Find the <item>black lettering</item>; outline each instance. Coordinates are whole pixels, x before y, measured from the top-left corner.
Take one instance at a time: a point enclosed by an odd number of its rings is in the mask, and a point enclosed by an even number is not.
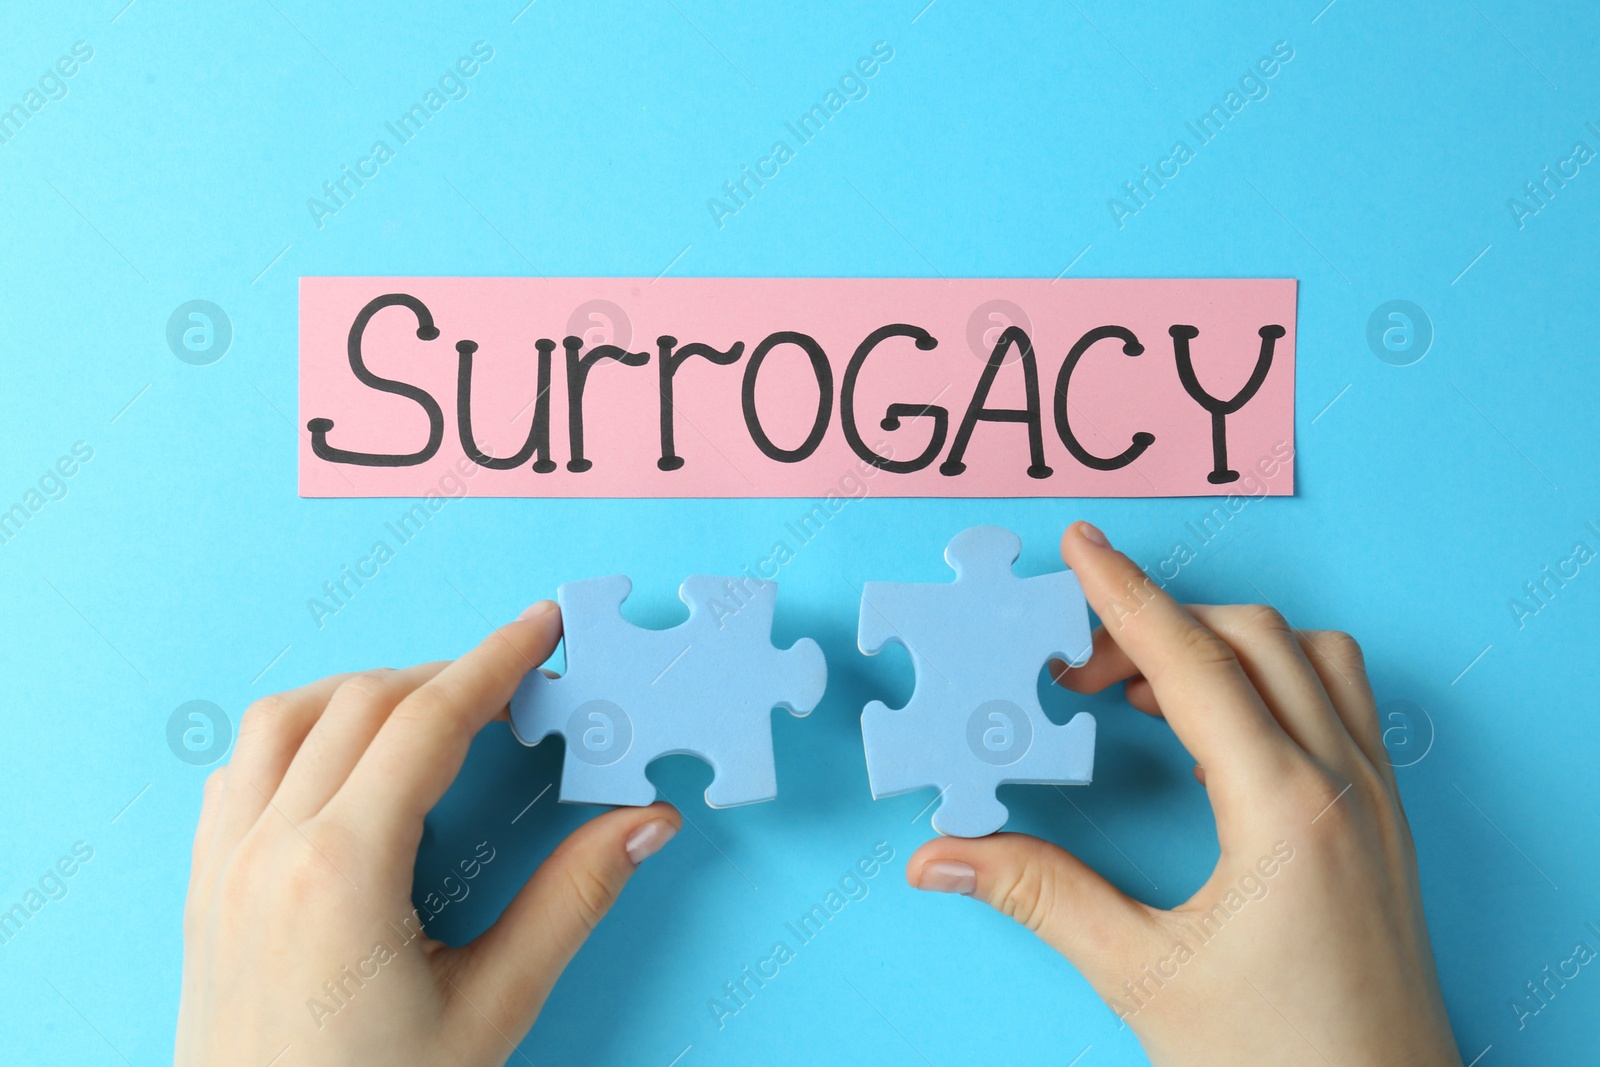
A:
[[[531,468],[536,472],[542,474],[553,472],[558,466],[550,457],[550,403],[552,360],[555,341],[541,337],[536,343],[538,355],[538,373],[534,417],[530,432],[537,442],[536,451],[537,457]]]
[[[1188,325],[1174,325],[1168,329],[1173,341],[1178,373],[1187,393],[1211,414],[1214,468],[1206,477],[1211,484],[1227,484],[1239,479],[1240,473],[1227,467],[1225,416],[1237,411],[1256,394],[1270,369],[1276,340],[1287,333],[1282,325],[1271,324],[1260,328],[1258,334],[1261,339],[1260,351],[1250,378],[1234,397],[1225,401],[1211,396],[1200,384],[1194,370],[1189,342],[1198,336],[1198,329]]]
[[[418,320],[417,338],[426,341],[435,340],[439,335],[430,311],[422,301],[407,294],[387,294],[374,299],[362,308],[352,323],[347,340],[347,355],[352,371],[358,380],[371,389],[409,398],[421,406],[429,419],[429,437],[423,448],[415,453],[395,455],[344,450],[331,446],[326,439],[335,422],[327,418],[311,418],[306,425],[312,436],[312,450],[317,457],[331,462],[367,466],[394,467],[422,464],[434,456],[442,443],[444,424],[443,410],[433,396],[420,387],[376,375],[366,367],[362,353],[362,340],[367,325],[379,311],[392,306],[402,306],[411,310]]]
[[[742,388],[742,404],[745,421],[752,439],[765,455],[780,462],[791,463],[802,461],[814,452],[823,439],[832,413],[833,393],[833,375],[826,353],[814,339],[806,334],[792,331],[780,331],[769,335],[753,350],[745,372]],[[756,380],[763,361],[772,349],[783,344],[793,344],[806,353],[816,378],[819,391],[818,408],[812,429],[801,445],[792,450],[784,450],[775,445],[761,427],[755,401]]]
[[[1003,332],[990,356],[959,428],[949,456],[939,469],[942,475],[957,476],[967,468],[962,461],[977,421],[1027,423],[1029,431],[1030,465],[1027,470],[1028,477],[1039,479],[1048,478],[1054,472],[1044,461],[1039,391],[1034,353],[1029,336],[1019,327],[1009,326]],[[1009,350],[1014,345],[1018,347],[1025,380],[1026,407],[1021,409],[988,408],[983,405]]]
[[[526,442],[516,454],[503,458],[490,457],[478,448],[472,428],[471,405],[472,359],[479,346],[472,340],[457,341],[458,364],[457,401],[458,430],[464,452],[475,463],[488,469],[505,470],[520,466],[538,449],[541,458],[534,468],[544,474],[555,467],[548,459],[549,443],[549,425],[548,395],[550,376],[550,365],[554,342],[546,339],[537,342],[538,354],[538,391],[535,401],[535,412]]]
[[[852,450],[865,462],[892,473],[909,473],[926,468],[943,448],[948,430],[948,411],[943,407],[930,404],[889,404],[880,425],[884,430],[893,431],[899,428],[904,418],[931,417],[934,421],[932,438],[922,453],[910,460],[895,460],[879,455],[870,449],[860,435],[856,424],[854,405],[857,380],[866,360],[878,344],[890,337],[899,336],[912,337],[918,350],[929,351],[937,346],[938,341],[922,328],[904,324],[891,324],[880,328],[868,335],[856,350],[847,366],[841,387],[840,410],[843,433]]]
[[[568,471],[579,473],[587,471],[594,465],[584,455],[583,424],[583,398],[588,372],[596,364],[604,360],[615,360],[626,366],[642,366],[649,361],[649,353],[630,353],[615,345],[598,345],[589,354],[579,357],[584,339],[574,336],[564,338],[567,374],[569,439],[571,456],[566,465]]]
[[[1145,349],[1132,332],[1122,327],[1112,325],[1099,327],[1086,332],[1070,350],[1058,373],[1054,401],[1054,417],[1059,437],[1071,455],[1081,463],[1093,469],[1105,471],[1118,469],[1135,461],[1155,440],[1154,434],[1136,431],[1129,447],[1115,456],[1104,458],[1089,453],[1081,444],[1071,428],[1068,415],[1069,405],[1067,393],[1071,376],[1080,360],[1090,347],[1102,340],[1114,338],[1123,341],[1122,352],[1129,357],[1138,357]]]
[[[683,467],[685,461],[675,453],[674,430],[674,376],[679,367],[690,358],[700,356],[719,366],[731,365],[739,360],[743,354],[744,342],[737,342],[725,352],[702,343],[691,343],[674,352],[678,339],[669,335],[658,336],[658,368],[659,378],[661,455],[656,464],[661,471],[673,471]]]

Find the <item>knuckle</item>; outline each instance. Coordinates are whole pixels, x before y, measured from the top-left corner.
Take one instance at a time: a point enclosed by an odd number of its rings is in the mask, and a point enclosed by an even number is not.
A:
[[[571,900],[576,914],[588,930],[592,931],[615,903],[619,890],[597,872],[585,866],[575,866],[569,869],[566,876]]]
[[[225,857],[221,858],[214,881],[213,901],[218,921],[231,928],[241,916],[247,916],[254,902],[275,875],[274,864],[267,860],[255,834],[251,832]]]
[[[285,694],[272,694],[258,699],[250,704],[241,718],[239,732],[241,742],[271,734],[281,727],[289,712],[291,704]]]
[[[406,724],[423,725],[432,728],[452,728],[466,718],[462,701],[448,682],[436,679],[408,695],[396,708],[393,717]]]
[[[1302,757],[1292,759],[1278,768],[1277,775],[1284,783],[1285,797],[1297,813],[1304,813],[1307,819],[1318,814],[1346,784],[1313,759]]]
[[[370,704],[385,698],[393,685],[384,672],[374,671],[365,671],[353,674],[338,685],[334,695],[343,702],[347,701],[359,704]]]
[[[355,877],[360,856],[357,839],[328,820],[318,820],[299,826],[299,837],[303,838],[303,846],[293,850],[285,872],[288,888],[296,899],[304,899],[305,894],[323,894],[331,887],[350,885]]]
[[[1367,810],[1381,815],[1394,811],[1395,801],[1386,784],[1375,769],[1368,769],[1357,775],[1357,790]]]
[[[1276,609],[1268,605],[1241,605],[1237,610],[1236,626],[1241,634],[1254,639],[1282,637],[1291,633],[1291,628],[1284,616]]]
[[[1320,631],[1312,639],[1314,647],[1330,661],[1340,668],[1351,671],[1365,671],[1365,656],[1359,644],[1350,634],[1340,631]]]
[[[409,729],[415,727],[434,728],[445,710],[441,705],[441,701],[430,691],[420,690],[401,702],[392,713],[390,721],[397,726]]]
[[[1034,933],[1039,933],[1049,921],[1054,901],[1054,880],[1050,867],[1035,857],[1029,857],[1001,891],[996,904],[997,910],[1025,926]]]
[[[345,680],[333,692],[355,697],[372,696],[379,696],[386,687],[383,670],[358,670]]]
[[[1326,848],[1349,837],[1356,824],[1358,815],[1367,802],[1367,790],[1358,777],[1338,775],[1319,767],[1302,776],[1293,791],[1294,810],[1304,818],[1310,840]]]
[[[1183,629],[1179,644],[1185,660],[1188,664],[1203,666],[1230,666],[1237,663],[1237,658],[1232,648],[1213,632],[1202,626],[1194,626]]]

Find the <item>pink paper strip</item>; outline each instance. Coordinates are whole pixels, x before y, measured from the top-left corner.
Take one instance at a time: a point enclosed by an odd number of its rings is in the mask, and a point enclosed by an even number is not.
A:
[[[563,497],[820,497],[828,495],[1019,497],[1293,495],[1295,286],[1293,279],[604,279],[307,277],[301,280],[300,492],[308,498],[457,495]]]

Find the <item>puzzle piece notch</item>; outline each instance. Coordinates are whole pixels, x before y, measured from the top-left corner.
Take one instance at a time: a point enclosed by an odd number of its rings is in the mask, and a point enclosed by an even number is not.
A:
[[[1020,537],[999,527],[974,527],[952,538],[944,557],[957,575],[951,583],[911,584],[871,582],[864,585],[858,636],[860,651],[871,656],[893,641],[911,654],[917,683],[911,700],[899,710],[874,700],[863,709],[862,728],[873,795],[876,800],[931,786],[941,790],[932,825],[941,833],[972,838],[1000,830],[1009,814],[994,794],[999,784],[1087,784],[1092,778],[1095,721],[1082,711],[1061,727],[1048,721],[1037,700],[1038,669],[1054,657],[1076,667],[1087,663],[1092,647],[1086,602],[1076,576],[1067,571],[1020,579],[1012,569],[1021,552]]]
[[[622,617],[620,608],[632,589],[628,577],[614,576],[562,584],[556,594],[562,610],[567,672],[555,680],[536,670],[527,674],[510,702],[513,731],[523,744],[535,745],[554,732],[566,738],[560,799],[565,802],[644,806],[657,798],[644,770],[659,755],[690,754],[712,766],[714,777],[704,796],[708,805],[721,808],[773,799],[777,793],[770,715],[775,706],[804,717],[820,702],[826,684],[826,663],[817,643],[806,637],[787,649],[776,649],[770,641],[777,583],[697,575],[684,580],[678,596],[691,609],[688,621],[663,631],[637,627]]]

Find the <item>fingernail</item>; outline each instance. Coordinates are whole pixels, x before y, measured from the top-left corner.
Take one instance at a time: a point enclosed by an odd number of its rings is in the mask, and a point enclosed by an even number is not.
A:
[[[1111,548],[1110,542],[1104,533],[1095,526],[1085,521],[1079,521],[1077,525],[1081,536],[1091,543],[1103,548]]]
[[[631,861],[636,866],[661,849],[678,831],[672,824],[664,820],[654,820],[637,828],[628,838],[625,844],[625,850]]]
[[[956,861],[935,861],[926,865],[921,871],[916,888],[924,891],[970,895],[976,890],[976,871],[971,865]]]
[[[559,606],[553,601],[546,599],[538,602],[524,610],[518,617],[518,621],[528,621],[544,617],[557,610]]]

